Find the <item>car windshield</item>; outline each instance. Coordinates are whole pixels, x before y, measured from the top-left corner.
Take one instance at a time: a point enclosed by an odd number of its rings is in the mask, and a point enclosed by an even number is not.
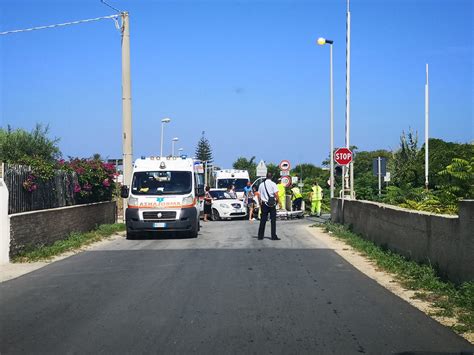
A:
[[[148,172],[136,172],[133,177],[132,189],[132,193],[136,195],[159,195],[182,194],[186,194],[191,192],[192,188],[191,172],[187,171],[150,171]]]
[[[209,192],[212,197],[212,198],[219,199],[232,199],[232,197],[225,191],[220,190],[216,190],[212,191],[209,191]]]
[[[217,183],[219,189],[220,188],[226,188],[231,185],[235,185],[235,191],[239,192],[243,192],[244,191],[244,187],[247,185],[248,179],[235,179],[232,178],[228,179],[219,179]]]

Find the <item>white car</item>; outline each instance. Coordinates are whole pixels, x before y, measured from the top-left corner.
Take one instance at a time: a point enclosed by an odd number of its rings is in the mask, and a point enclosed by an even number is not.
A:
[[[213,199],[212,204],[212,218],[214,221],[223,219],[242,218],[247,216],[247,209],[242,200],[237,199],[233,198],[227,193],[225,189],[212,189],[209,191]]]

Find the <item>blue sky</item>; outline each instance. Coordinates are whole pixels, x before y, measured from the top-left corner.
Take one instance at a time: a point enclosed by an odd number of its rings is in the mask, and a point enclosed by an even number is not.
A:
[[[131,26],[132,94],[134,156],[159,154],[161,117],[170,117],[173,121],[165,128],[165,152],[170,153],[172,136],[181,138],[177,145],[191,155],[203,130],[211,143],[216,163],[228,168],[238,156],[253,156],[273,163],[288,158],[292,163],[307,162],[319,165],[329,152],[329,48],[315,45],[315,41],[320,35],[334,40],[335,120],[335,146],[344,145],[345,73],[345,0],[309,1],[288,0],[260,1],[250,0],[110,1],[114,6],[130,12]],[[400,133],[410,127],[418,131],[421,140],[424,134],[424,100],[425,62],[430,64],[431,136],[457,142],[473,141],[473,2],[469,0],[351,0],[352,29],[351,142],[364,150],[397,149]],[[121,63],[120,36],[111,19],[93,23],[5,36],[0,36],[0,125],[31,130],[37,122],[49,124],[52,136],[59,137],[63,155],[85,157],[97,152],[106,157],[121,157]],[[0,31],[58,23],[113,14],[113,10],[101,4],[99,0],[64,1],[22,0],[0,0]]]

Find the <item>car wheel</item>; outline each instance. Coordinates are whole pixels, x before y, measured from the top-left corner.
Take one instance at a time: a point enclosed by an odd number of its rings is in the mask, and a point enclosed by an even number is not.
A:
[[[212,219],[213,221],[217,221],[221,220],[219,213],[217,210],[218,209],[212,209]]]

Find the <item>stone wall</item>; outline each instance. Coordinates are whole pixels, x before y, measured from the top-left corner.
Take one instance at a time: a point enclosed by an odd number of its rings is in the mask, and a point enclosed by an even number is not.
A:
[[[97,227],[98,225],[115,223],[116,209],[116,201],[71,206],[65,207],[21,213],[10,215],[10,257],[13,257],[26,248],[44,245],[52,245],[55,241],[63,239],[73,232],[84,232],[89,231]]]
[[[367,201],[332,199],[331,204],[331,218],[333,222],[345,224],[353,231],[378,245],[396,252],[406,257],[417,261],[430,263],[438,270],[440,274],[456,283],[474,280],[474,200],[461,201],[459,216],[441,215],[411,210],[389,205]]]

